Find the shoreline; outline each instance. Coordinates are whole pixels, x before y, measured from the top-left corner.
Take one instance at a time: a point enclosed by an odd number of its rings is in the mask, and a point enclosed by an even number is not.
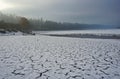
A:
[[[79,38],[89,38],[102,39],[120,39],[120,34],[42,34],[40,35],[51,36],[62,37],[66,37]]]

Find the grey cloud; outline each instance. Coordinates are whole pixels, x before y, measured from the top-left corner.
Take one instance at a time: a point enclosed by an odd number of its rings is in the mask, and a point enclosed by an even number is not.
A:
[[[89,23],[110,24],[119,24],[120,20],[120,4],[119,6],[120,0],[3,0],[10,3],[14,5],[19,5],[19,6],[12,9],[6,10],[6,12],[15,13],[19,15],[21,15],[29,17],[42,17],[46,19],[54,20],[55,21],[59,21],[64,22],[62,21],[70,22]]]

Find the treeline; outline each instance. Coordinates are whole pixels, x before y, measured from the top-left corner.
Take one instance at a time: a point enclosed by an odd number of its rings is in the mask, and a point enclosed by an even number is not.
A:
[[[0,29],[11,32],[18,32],[16,31],[26,32],[26,33],[31,31],[29,25],[29,21],[24,17],[20,17],[19,23],[14,23],[6,22],[3,20],[0,21]]]
[[[40,19],[33,19],[19,16],[11,15],[7,15],[0,13],[0,29],[4,29],[8,31],[19,31],[28,32],[34,30],[69,30],[84,29],[85,27],[85,25],[76,23],[62,23],[58,22],[60,23],[52,21],[44,20],[42,18]]]
[[[103,27],[100,27],[104,25],[92,24],[83,24],[75,23],[71,23],[63,22],[65,23],[51,21],[49,20],[43,20],[42,18],[40,19],[28,19],[30,26],[29,25],[30,29],[35,30],[78,30],[89,29],[93,29],[101,28]]]
[[[37,20],[33,19],[29,19],[30,24],[30,28],[33,30],[71,30],[84,29],[85,25],[85,24],[71,23],[62,23],[58,22],[60,23],[56,22],[47,20],[44,21],[41,17],[41,19],[35,19]]]
[[[35,19],[23,17],[19,16],[11,15],[0,13],[0,29],[3,29],[9,31],[19,31],[26,32],[30,32],[34,30],[43,30],[41,31],[48,30],[73,30],[88,29],[92,29],[101,28],[105,28],[105,26],[101,25],[91,24],[87,24],[71,23],[64,23],[51,21],[47,20],[43,20],[42,18],[40,19]]]

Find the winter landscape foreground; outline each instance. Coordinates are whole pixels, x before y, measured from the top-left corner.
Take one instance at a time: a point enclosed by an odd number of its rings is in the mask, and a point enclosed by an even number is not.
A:
[[[81,38],[77,38],[61,37],[57,37],[40,35],[30,36],[25,36],[20,35],[16,36],[0,36],[0,79],[120,79],[120,40],[118,39],[101,39]]]

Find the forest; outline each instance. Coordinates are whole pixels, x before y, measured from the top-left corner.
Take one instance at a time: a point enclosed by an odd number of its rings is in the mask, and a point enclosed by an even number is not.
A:
[[[20,16],[13,15],[9,14],[4,14],[0,12],[0,29],[4,29],[6,31],[11,31],[9,32],[14,31],[29,32],[36,30],[39,31],[54,30],[76,30],[91,29],[102,28],[104,26],[105,29],[105,26],[103,25],[95,24],[84,24],[76,23],[72,23],[62,22],[64,23],[60,22],[56,22],[48,20],[44,20],[43,18],[37,19],[32,18],[28,18]]]

